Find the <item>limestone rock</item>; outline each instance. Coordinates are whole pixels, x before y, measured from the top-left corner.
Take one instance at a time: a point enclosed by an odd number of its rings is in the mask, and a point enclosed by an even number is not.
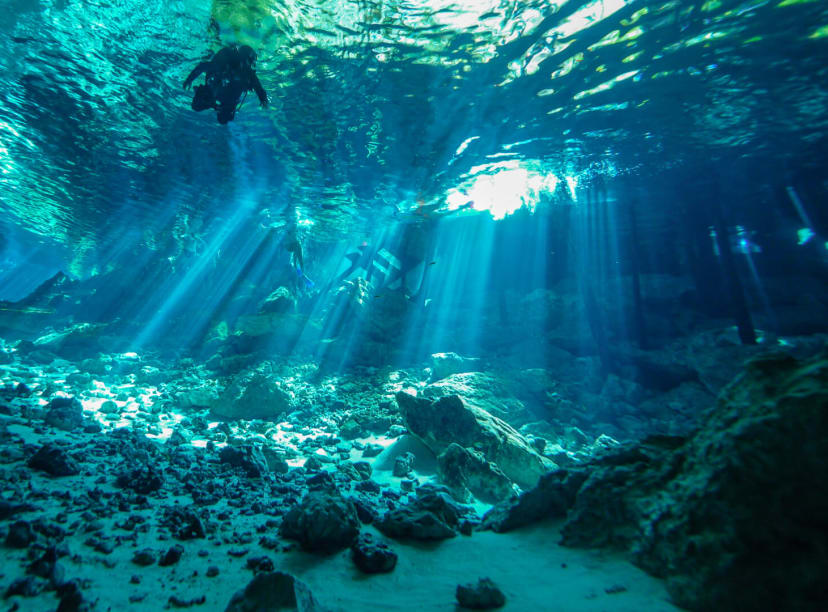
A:
[[[453,374],[479,371],[481,359],[464,357],[452,352],[447,353],[436,353],[431,355],[430,363],[431,367],[431,381],[439,381]]]
[[[291,575],[281,572],[271,572],[257,574],[243,590],[236,593],[226,607],[224,612],[274,612],[285,611],[308,612],[324,612],[313,596],[308,586]]]
[[[297,540],[305,550],[312,552],[331,553],[350,546],[359,535],[360,523],[355,507],[352,502],[337,495],[331,495],[320,492],[311,492],[301,502],[293,506],[285,516],[279,532],[282,537]]]
[[[445,396],[435,401],[416,397],[404,392],[398,392],[396,397],[409,431],[423,441],[438,456],[452,443],[480,451],[487,461],[493,462],[513,481],[525,488],[530,488],[536,484],[541,475],[555,467],[552,462],[539,455],[517,431],[505,422],[471,403],[465,403],[456,395]]]
[[[251,478],[259,478],[268,473],[268,464],[261,449],[252,445],[245,445],[236,447],[230,446],[222,448],[219,454],[219,458],[221,462],[236,467],[240,468]]]
[[[54,476],[67,476],[79,474],[80,470],[77,462],[68,455],[64,450],[57,446],[49,444],[40,447],[34,455],[28,460],[28,467],[42,471]]]
[[[490,463],[478,452],[464,448],[456,443],[452,443],[438,456],[438,474],[442,483],[446,484],[451,490],[455,498],[464,503],[471,501],[471,496],[488,503],[498,503],[513,495],[513,486],[511,481],[497,466]]]
[[[285,413],[291,410],[292,399],[289,393],[270,377],[260,372],[252,371],[239,375],[211,405],[211,411],[215,416],[231,420],[242,419],[248,420],[252,419],[275,420]]]
[[[494,374],[481,372],[469,372],[453,374],[430,384],[422,391],[422,397],[434,399],[451,395],[458,395],[463,401],[474,405],[493,415],[505,420],[524,420],[527,412],[526,405],[514,396],[512,383]]]
[[[490,578],[481,578],[476,584],[458,585],[456,592],[456,597],[458,602],[462,608],[482,610],[499,608],[505,605],[506,600],[505,596]]]
[[[360,536],[352,547],[352,557],[356,566],[363,572],[370,574],[391,572],[397,564],[397,554],[393,552],[387,544],[383,542],[375,541],[371,534],[366,533]]]
[[[81,428],[84,423],[83,410],[81,402],[75,398],[63,397],[54,397],[50,402],[45,417],[46,423],[52,426],[65,431],[72,431]]]

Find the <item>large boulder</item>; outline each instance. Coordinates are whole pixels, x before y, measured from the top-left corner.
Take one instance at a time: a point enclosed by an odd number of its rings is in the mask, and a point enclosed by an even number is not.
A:
[[[84,425],[83,408],[81,402],[75,398],[65,397],[54,397],[50,402],[44,418],[47,424],[65,431],[73,431],[79,429]]]
[[[490,503],[497,503],[509,498],[513,495],[513,485],[509,478],[496,466],[486,460],[481,453],[463,447],[452,442],[438,458],[438,474],[442,483],[450,488],[455,499],[468,504],[473,496],[482,501]]]
[[[458,395],[463,401],[474,405],[497,417],[507,421],[524,420],[526,413],[526,406],[512,394],[512,383],[494,374],[481,372],[467,372],[448,375],[439,381],[429,384],[422,392],[422,397],[432,399],[453,395]]]
[[[339,496],[320,492],[311,492],[303,500],[291,508],[285,516],[279,532],[282,537],[297,540],[306,551],[312,552],[331,553],[351,546],[358,536],[360,528],[360,523],[355,506],[352,502]]]
[[[248,420],[253,419],[276,420],[292,408],[292,398],[290,393],[271,377],[261,372],[253,371],[248,371],[237,376],[218,398],[211,405],[211,413],[220,418],[231,420],[241,419]]]
[[[70,476],[80,473],[80,466],[64,449],[52,444],[45,444],[39,448],[29,460],[27,464],[30,468],[42,471],[53,476]]]
[[[376,528],[389,537],[428,541],[445,539],[457,536],[457,530],[465,518],[474,515],[473,509],[458,504],[451,499],[447,488],[428,484],[418,488],[415,496],[409,503],[388,512],[375,522]]]
[[[471,403],[466,403],[456,395],[445,396],[433,401],[426,398],[419,398],[404,392],[398,392],[396,398],[409,431],[420,439],[438,456],[453,443],[480,451],[487,461],[493,462],[507,476],[521,487],[529,488],[535,485],[542,474],[556,467],[552,462],[538,454],[518,432],[504,421]]]
[[[259,478],[265,476],[269,470],[268,463],[263,453],[261,448],[251,445],[244,445],[236,447],[232,446],[227,446],[221,449],[219,455],[219,459],[221,463],[242,469],[250,478]]]

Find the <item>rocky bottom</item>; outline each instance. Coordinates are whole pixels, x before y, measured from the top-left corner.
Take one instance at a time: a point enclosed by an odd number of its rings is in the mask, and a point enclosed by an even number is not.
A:
[[[663,584],[629,564],[622,555],[561,548],[559,526],[552,524],[534,525],[512,533],[470,532],[436,541],[389,541],[375,527],[358,520],[352,527],[363,534],[354,549],[336,543],[337,531],[306,526],[312,534],[303,545],[324,550],[306,553],[296,541],[282,536],[280,527],[291,506],[309,490],[321,500],[338,499],[333,487],[319,487],[320,475],[297,467],[280,476],[249,477],[242,468],[226,468],[217,451],[158,443],[124,430],[113,433],[61,432],[6,415],[0,427],[3,438],[3,481],[9,485],[0,508],[0,534],[4,542],[0,579],[7,610],[152,610],[170,608],[192,608],[202,610],[256,610],[254,603],[233,598],[255,577],[286,573],[301,581],[312,596],[311,602],[263,609],[333,610],[455,610],[459,587],[488,577],[505,596],[507,610],[671,610]],[[382,545],[396,559],[392,567],[375,563],[369,571],[358,562],[357,547]],[[228,492],[212,504],[198,506],[185,489],[213,488],[219,478]],[[134,472],[130,478],[119,478],[143,454],[152,455],[153,474]],[[382,507],[383,491],[399,491],[399,483],[376,487],[377,495],[363,497],[367,507]],[[391,470],[376,469],[374,477],[392,481]],[[251,597],[260,604],[274,592],[271,588]],[[473,510],[467,510],[469,521],[479,520]],[[45,462],[31,461],[40,452]]]

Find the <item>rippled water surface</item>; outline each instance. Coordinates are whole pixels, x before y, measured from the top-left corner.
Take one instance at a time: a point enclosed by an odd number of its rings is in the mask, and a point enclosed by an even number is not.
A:
[[[340,236],[393,210],[440,197],[481,174],[513,169],[575,181],[600,174],[632,173],[643,183],[666,169],[703,162],[724,168],[750,159],[761,172],[820,165],[824,156],[828,93],[828,4],[809,0],[675,2],[504,0],[213,0],[111,0],[6,0],[0,19],[0,224],[24,229],[80,255],[129,236],[151,248],[184,212],[207,227],[220,203],[248,194],[250,211],[276,211],[295,206],[319,228],[317,235]],[[220,127],[209,113],[192,113],[182,80],[196,63],[231,40],[253,45],[259,53],[258,73],[273,103],[264,111],[249,99],[233,124]]]

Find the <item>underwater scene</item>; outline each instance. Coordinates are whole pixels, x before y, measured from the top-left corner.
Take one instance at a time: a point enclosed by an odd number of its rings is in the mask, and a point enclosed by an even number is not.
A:
[[[828,608],[828,7],[824,0],[3,0],[0,12],[0,609],[10,611],[455,611],[822,611]]]

